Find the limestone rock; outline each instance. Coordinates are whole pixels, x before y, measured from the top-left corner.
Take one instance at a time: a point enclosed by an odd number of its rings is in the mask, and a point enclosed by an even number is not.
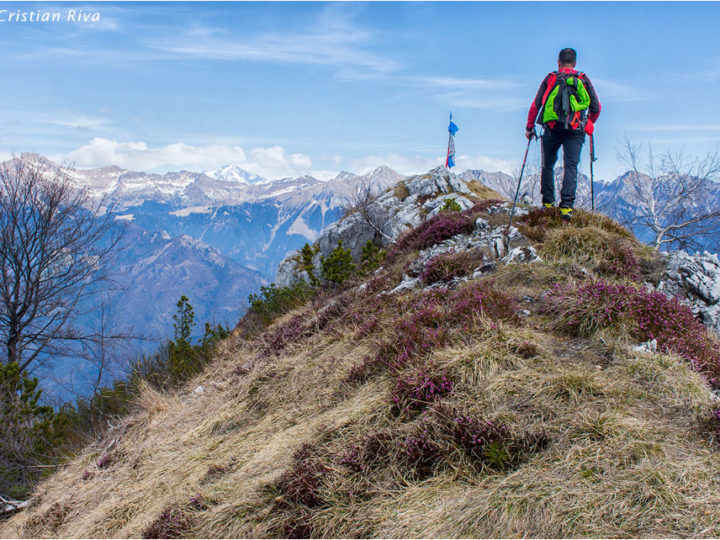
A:
[[[693,311],[707,327],[720,334],[720,263],[718,255],[706,252],[690,255],[681,250],[669,254],[665,273],[657,288],[669,295],[679,296]]]
[[[502,264],[517,264],[537,262],[541,262],[542,260],[538,255],[534,247],[530,246],[521,247],[513,248],[501,261]]]

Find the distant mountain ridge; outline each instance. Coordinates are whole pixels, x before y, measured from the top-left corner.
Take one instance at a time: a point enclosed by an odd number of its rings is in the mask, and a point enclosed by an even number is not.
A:
[[[405,177],[385,166],[381,166],[363,176],[342,171],[333,180],[323,181],[308,175],[295,178],[266,179],[244,170],[236,165],[226,165],[216,170],[203,172],[183,171],[162,174],[133,171],[114,166],[86,169],[80,169],[58,164],[39,154],[24,153],[18,159],[33,166],[47,171],[51,175],[57,172],[67,175],[76,186],[85,190],[92,199],[104,197],[108,202],[114,203],[118,211],[150,201],[172,204],[178,208],[197,206],[226,206],[277,198],[282,202],[297,201],[320,191],[332,191],[343,197],[347,197],[359,182],[366,181],[380,189],[388,187]]]
[[[287,254],[316,239],[325,227],[338,220],[355,191],[369,185],[380,191],[392,186],[404,177],[387,167],[379,167],[365,176],[342,172],[333,180],[323,181],[311,176],[267,180],[231,165],[206,173],[185,171],[157,174],[130,171],[113,166],[85,170],[62,166],[39,154],[24,154],[17,159],[46,172],[49,178],[58,173],[67,175],[73,184],[85,190],[91,199],[112,205],[117,227],[125,227],[127,248],[118,253],[117,283],[122,289],[113,296],[112,320],[120,328],[131,328],[151,339],[140,344],[145,353],[154,350],[162,340],[172,336],[175,305],[181,295],[186,295],[194,306],[199,333],[205,321],[233,326],[248,307],[247,296],[270,282],[278,264]],[[56,361],[53,376],[66,383],[68,378],[80,381],[91,378],[86,362]]]

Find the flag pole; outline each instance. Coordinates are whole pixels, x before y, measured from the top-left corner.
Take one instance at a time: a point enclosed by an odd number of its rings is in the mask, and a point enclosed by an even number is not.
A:
[[[452,134],[449,135],[447,154],[446,157],[446,162],[445,167],[447,168],[449,163],[450,151],[450,147],[452,140]]]
[[[448,129],[449,133],[448,145],[447,149],[446,162],[445,167],[448,168],[450,153],[450,149],[452,141],[452,132]],[[452,113],[450,110],[450,114],[449,121],[452,122]]]

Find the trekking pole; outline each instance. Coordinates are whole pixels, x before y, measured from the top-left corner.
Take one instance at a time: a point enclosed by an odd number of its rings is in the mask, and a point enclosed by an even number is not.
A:
[[[528,141],[523,160],[517,187],[515,196],[514,200],[510,214],[509,223],[509,227],[511,226],[518,197],[520,189],[522,179],[528,155],[529,148],[532,140],[538,138],[534,128],[533,133],[528,139]]]
[[[597,159],[595,155],[594,134],[590,134],[590,168],[591,178],[590,176],[591,182],[591,207],[593,213],[595,211],[594,202],[594,173],[593,164]]]

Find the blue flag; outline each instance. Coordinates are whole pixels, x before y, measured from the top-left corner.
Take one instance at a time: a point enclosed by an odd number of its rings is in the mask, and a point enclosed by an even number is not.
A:
[[[454,136],[459,129],[457,125],[452,121],[452,113],[450,113],[450,121],[448,129],[449,135],[448,149],[446,161],[446,167],[449,168],[455,166],[455,151]]]

